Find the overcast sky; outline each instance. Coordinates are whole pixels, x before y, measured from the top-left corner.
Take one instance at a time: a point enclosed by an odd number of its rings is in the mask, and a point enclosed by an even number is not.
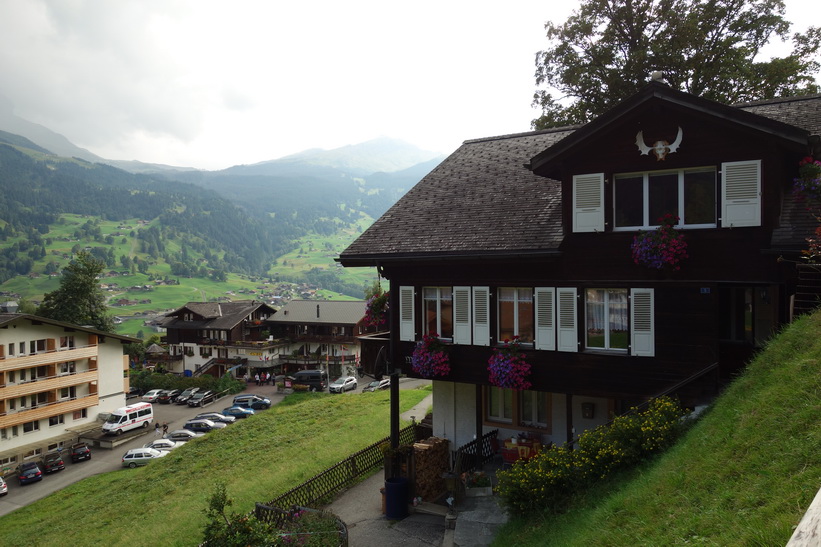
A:
[[[428,150],[449,154],[466,139],[526,131],[538,112],[530,106],[534,88],[535,52],[545,47],[544,21],[563,22],[578,2],[550,0],[417,0],[409,3],[386,0],[315,0],[306,2],[265,0],[0,0],[0,93],[14,105],[14,114],[65,135],[71,142],[106,158],[215,169],[270,160],[311,148],[329,149],[385,136],[404,140]],[[792,31],[802,30],[819,15],[817,0],[786,0],[788,20],[796,22]]]

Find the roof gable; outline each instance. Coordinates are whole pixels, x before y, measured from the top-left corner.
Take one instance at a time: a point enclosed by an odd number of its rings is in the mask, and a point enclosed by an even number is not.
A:
[[[782,140],[796,147],[806,147],[809,134],[807,130],[789,124],[779,119],[775,119],[692,95],[671,88],[664,83],[653,81],[648,84],[640,91],[566,137],[559,142],[535,155],[529,162],[529,168],[543,176],[561,176],[560,162],[566,157],[588,147],[590,141],[640,116],[655,118],[660,110],[664,109],[677,111],[680,117],[693,116],[732,126],[745,132]]]

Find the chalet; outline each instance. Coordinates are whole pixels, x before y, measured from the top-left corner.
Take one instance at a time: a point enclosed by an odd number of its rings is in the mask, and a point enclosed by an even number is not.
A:
[[[275,309],[267,304],[258,301],[244,300],[229,302],[191,302],[167,314],[158,322],[160,327],[166,329],[166,340],[169,346],[169,353],[162,361],[159,356],[153,356],[157,364],[170,371],[187,375],[197,375],[205,373],[218,376],[238,367],[269,367],[268,362],[276,356],[278,343],[270,337],[268,320],[274,315]]]
[[[345,301],[291,300],[278,310],[275,316],[271,318],[272,332],[275,338],[283,338],[289,340],[289,345],[282,350],[280,358],[284,366],[283,372],[291,372],[302,369],[328,367],[330,377],[343,375],[346,365],[351,366],[357,362],[359,354],[359,345],[357,337],[370,331],[364,322],[365,310],[365,302],[361,300]]]
[[[695,406],[709,399],[781,325],[790,320],[800,301],[796,262],[816,224],[791,191],[802,157],[821,157],[821,95],[796,97],[729,106],[680,92],[655,80],[605,114],[584,125],[467,141],[412,189],[337,258],[345,267],[370,266],[390,281],[390,337],[382,342],[392,369],[415,377],[412,354],[423,336],[436,334],[444,344],[450,370],[433,376],[434,434],[461,445],[493,428],[508,436],[524,431],[558,445],[641,402],[663,394],[677,395],[685,405]],[[489,359],[514,336],[530,367],[526,389],[510,389],[488,372]],[[664,224],[669,225],[679,247],[643,239]],[[647,260],[658,250],[669,253],[655,262]]]

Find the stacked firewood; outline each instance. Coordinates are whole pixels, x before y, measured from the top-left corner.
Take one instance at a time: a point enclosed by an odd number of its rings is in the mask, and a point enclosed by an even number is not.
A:
[[[450,469],[450,453],[448,440],[435,437],[431,437],[414,444],[415,476],[415,495],[421,497],[423,501],[434,502],[446,489],[442,475]]]

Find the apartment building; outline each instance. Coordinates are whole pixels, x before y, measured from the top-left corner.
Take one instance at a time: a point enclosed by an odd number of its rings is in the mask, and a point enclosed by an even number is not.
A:
[[[82,432],[96,427],[98,415],[125,405],[125,392],[128,388],[128,358],[124,350],[124,344],[140,342],[136,339],[26,314],[0,314],[0,474],[11,473],[23,460],[37,457],[73,442]]]

